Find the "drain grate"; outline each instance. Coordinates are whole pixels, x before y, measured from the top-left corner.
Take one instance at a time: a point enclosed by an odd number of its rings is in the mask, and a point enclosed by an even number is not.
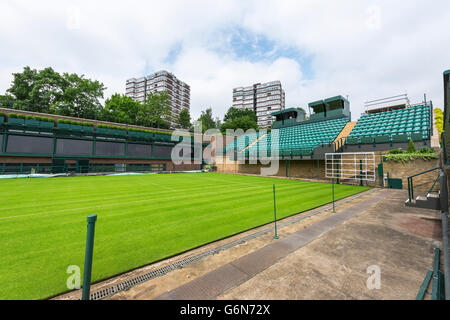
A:
[[[206,251],[193,256],[187,257],[173,263],[128,280],[122,282],[116,285],[91,293],[90,298],[92,300],[100,300],[113,295],[121,291],[127,290],[134,286],[155,278],[162,276],[174,270],[183,268],[185,266],[200,260],[206,257],[213,255],[249,241],[274,231],[272,227],[267,228],[252,234]],[[321,209],[314,210],[309,214],[300,216],[285,222],[278,224],[279,228],[282,228],[318,214],[332,209],[332,205]],[[374,189],[339,201],[337,205],[341,205],[356,199],[364,195],[373,193],[377,189]]]

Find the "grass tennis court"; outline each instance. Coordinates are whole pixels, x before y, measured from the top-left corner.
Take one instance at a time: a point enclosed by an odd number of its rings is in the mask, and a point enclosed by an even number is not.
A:
[[[282,218],[331,202],[331,184],[318,183],[270,178],[207,173],[187,173],[181,174],[113,176],[53,178],[43,179],[0,179],[0,187],[3,197],[0,207],[0,236],[1,246],[0,271],[0,299],[40,299],[67,291],[66,282],[69,275],[66,271],[69,265],[78,265],[83,270],[87,215],[97,213],[92,280],[97,281],[224,237],[232,235],[273,221],[273,201],[272,186],[275,182],[277,193],[277,217]],[[335,198],[339,199],[367,190],[367,187],[335,185]]]

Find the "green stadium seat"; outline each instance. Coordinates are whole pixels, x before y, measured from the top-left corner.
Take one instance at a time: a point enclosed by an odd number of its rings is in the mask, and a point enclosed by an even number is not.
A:
[[[349,136],[348,144],[354,143],[353,138],[359,138],[371,136],[374,136],[375,143],[383,143],[387,140],[386,136],[389,136],[392,142],[405,142],[405,138],[404,135],[412,137],[413,133],[423,133],[422,134],[422,139],[427,139],[430,135],[430,120],[429,116],[432,108],[428,105],[422,105],[404,109],[374,114],[366,114],[362,116]],[[365,143],[368,143],[369,139],[364,139]],[[420,134],[416,134],[416,140]],[[394,141],[393,136],[397,136]]]
[[[261,145],[264,150],[269,150],[274,147],[278,146],[281,151],[279,153],[280,156],[288,156],[311,155],[313,149],[321,145],[330,145],[336,138],[348,122],[349,118],[340,118],[338,119],[328,120],[317,122],[301,122],[296,125],[288,127],[284,127],[274,130],[266,136],[250,147],[251,150],[261,148]],[[238,139],[237,148],[245,147],[245,143],[241,143]],[[275,141],[272,137],[278,135],[278,141]],[[255,138],[249,141],[253,141],[257,139]]]

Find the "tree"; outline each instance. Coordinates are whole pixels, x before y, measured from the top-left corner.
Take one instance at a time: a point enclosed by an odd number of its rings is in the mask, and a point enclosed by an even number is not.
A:
[[[53,104],[56,103],[62,99],[63,89],[66,85],[62,76],[51,68],[46,68],[40,71],[38,71],[27,66],[24,69],[22,73],[13,73],[14,78],[11,87],[6,91],[12,94],[17,102],[15,108],[19,108],[25,110],[38,112],[51,113],[50,109]]]
[[[5,108],[9,108],[13,107],[14,99],[14,97],[10,95],[0,95],[0,107]]]
[[[213,119],[212,110],[212,108],[208,108],[204,111],[202,111],[200,116],[197,121],[201,121],[202,125],[202,131],[203,133],[207,130],[209,129],[218,128],[218,125],[220,125],[220,120],[216,118],[216,120]]]
[[[12,85],[7,91],[14,97],[14,107],[25,110],[38,112],[53,113],[69,116],[92,118],[101,111],[102,107],[99,99],[103,97],[103,93],[106,88],[102,83],[85,78],[81,75],[64,73],[63,76],[49,67],[39,71],[26,66],[22,73],[14,73]]]
[[[227,112],[224,117],[224,122],[221,126],[221,131],[225,133],[227,129],[232,129],[234,130],[241,129],[245,131],[249,129],[253,129],[257,130],[258,128],[257,122],[257,118],[255,114],[252,110],[246,109],[239,109],[231,106]]]
[[[99,99],[103,97],[103,93],[106,88],[103,84],[98,81],[93,81],[89,79],[85,79],[83,75],[79,76],[76,74],[63,73],[63,77],[65,84],[63,88],[63,93],[60,101],[57,102],[51,107],[52,113],[68,116],[93,119],[102,112],[102,106]]]
[[[257,123],[257,118],[255,113],[253,110],[247,109],[241,109],[233,107],[230,107],[224,117],[224,123],[235,120],[235,119],[247,116],[252,120],[256,121]]]
[[[164,92],[153,94],[149,93],[144,103],[140,105],[137,115],[137,124],[145,126],[168,129],[169,127],[170,109],[169,95],[166,91],[162,91]]]
[[[414,143],[412,139],[410,139],[409,142],[407,150],[407,153],[415,153],[416,151],[416,149]]]
[[[141,106],[139,102],[125,95],[113,94],[110,98],[105,100],[105,106],[102,111],[100,117],[102,120],[121,123],[137,124],[138,120],[138,113]]]
[[[178,122],[181,128],[185,129],[189,129],[191,126],[191,119],[189,111],[186,109],[182,109],[178,117]]]
[[[436,130],[437,128],[439,135],[440,140],[441,138],[441,136],[444,129],[443,127],[444,127],[443,111],[439,108],[435,108],[434,111],[435,117],[434,115]]]

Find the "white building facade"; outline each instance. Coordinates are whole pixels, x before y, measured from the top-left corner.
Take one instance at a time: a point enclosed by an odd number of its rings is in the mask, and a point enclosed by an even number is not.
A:
[[[286,109],[285,108],[285,94],[280,81],[271,81],[273,82],[262,83],[258,83],[251,86],[234,88],[233,91],[233,107],[241,109],[250,109],[254,111],[257,117],[257,122],[259,127],[270,127],[274,120],[270,113]]]
[[[148,76],[139,78],[131,78],[126,81],[126,96],[128,96],[139,102],[144,102],[148,94],[156,94],[163,91],[167,91],[171,108],[171,115],[168,120],[172,128],[176,126],[179,113],[184,109],[190,110],[190,86],[176,78],[173,74],[163,70]]]

